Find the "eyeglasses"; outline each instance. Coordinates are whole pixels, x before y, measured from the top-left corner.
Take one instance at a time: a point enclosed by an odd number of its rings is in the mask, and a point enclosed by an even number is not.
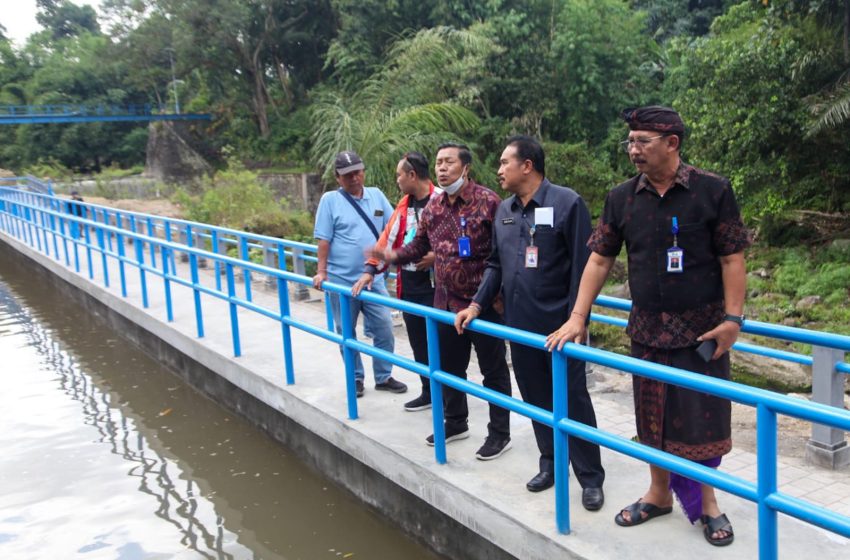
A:
[[[624,150],[624,151],[628,153],[632,147],[636,146],[641,149],[642,149],[651,143],[651,141],[660,138],[667,136],[667,134],[662,134],[657,136],[649,137],[638,137],[633,139],[629,139],[620,142],[620,144]]]

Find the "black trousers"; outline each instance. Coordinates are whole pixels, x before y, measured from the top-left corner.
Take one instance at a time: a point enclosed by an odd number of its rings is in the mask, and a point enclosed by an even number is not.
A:
[[[407,313],[402,313],[408,335],[409,342],[414,354],[414,359],[418,362],[424,364],[429,364],[427,339],[426,322],[424,318],[420,316]],[[434,292],[422,294],[408,294],[402,293],[402,299],[410,302],[433,307]],[[430,380],[426,377],[420,376],[422,387],[422,395],[430,398]]]
[[[553,396],[551,354],[544,351],[530,348],[521,344],[511,343],[511,357],[516,380],[524,401],[549,411],[553,409]],[[567,364],[568,370],[568,418],[593,427],[597,426],[595,414],[586,383],[585,362],[569,359]],[[582,487],[601,487],[604,481],[605,473],[601,463],[600,450],[597,445],[581,439],[568,437],[570,461],[575,474]],[[537,422],[532,423],[540,454],[540,471],[554,472],[554,453],[553,432],[551,428]]]
[[[453,325],[448,325],[440,323],[439,330],[441,369],[466,380],[472,346],[474,346],[483,378],[483,386],[510,396],[512,391],[509,371],[506,360],[506,348],[503,340],[466,330],[462,335],[458,335]],[[446,430],[464,431],[468,425],[468,407],[466,394],[444,386],[445,422]],[[510,436],[509,411],[493,404],[489,404],[489,412],[488,435],[501,438]],[[479,318],[491,322],[502,323],[500,316],[491,309],[487,309]]]

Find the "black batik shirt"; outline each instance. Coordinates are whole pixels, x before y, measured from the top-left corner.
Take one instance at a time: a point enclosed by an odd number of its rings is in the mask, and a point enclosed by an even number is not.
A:
[[[524,208],[515,195],[501,202],[493,222],[493,250],[488,260],[483,279],[473,300],[484,308],[490,305],[502,289],[506,325],[546,335],[560,327],[568,318],[574,304],[582,273],[590,253],[586,244],[592,228],[589,212],[580,196],[571,189],[555,185],[544,179],[535,194]],[[537,268],[526,268],[526,249],[530,244],[530,226],[535,226],[534,244],[538,249]],[[535,209],[549,207],[553,208],[553,219],[551,225],[535,224]]]
[[[742,251],[750,245],[750,236],[742,221],[729,180],[683,163],[679,167],[673,186],[661,198],[643,173],[616,187],[608,194],[602,216],[588,243],[591,250],[605,257],[617,257],[624,241],[628,255],[629,283],[633,304],[626,332],[636,342],[656,348],[682,348],[697,344],[696,338],[721,323],[725,314],[722,274],[719,258]],[[683,260],[684,270],[681,274],[667,272],[667,250],[673,245],[672,220],[674,216],[678,218],[679,230],[677,244],[684,252]]]

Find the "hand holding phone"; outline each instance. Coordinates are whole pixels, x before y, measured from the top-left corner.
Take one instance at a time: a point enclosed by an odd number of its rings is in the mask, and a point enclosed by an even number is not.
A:
[[[717,348],[717,342],[713,339],[709,339],[702,342],[696,349],[697,354],[706,362],[710,361]]]

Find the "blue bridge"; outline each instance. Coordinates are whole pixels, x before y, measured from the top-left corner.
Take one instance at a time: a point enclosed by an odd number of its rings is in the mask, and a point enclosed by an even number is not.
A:
[[[133,104],[120,106],[116,105],[103,105],[91,106],[75,104],[53,104],[51,105],[12,105],[0,106],[0,125],[40,124],[53,123],[133,122],[166,121],[208,121],[212,119],[211,114],[186,113],[179,113],[169,112],[170,108],[148,104],[137,105]]]
[[[586,558],[659,557],[685,557],[706,546],[698,530],[671,516],[638,529],[615,529],[612,518],[617,507],[631,502],[645,487],[643,461],[654,464],[722,490],[722,503],[731,509],[737,537],[723,557],[770,560],[815,555],[825,558],[847,557],[850,552],[850,484],[845,473],[785,461],[778,452],[780,414],[813,423],[811,445],[840,468],[849,453],[844,433],[850,431],[850,413],[843,405],[850,337],[748,320],[743,330],[750,335],[813,345],[810,355],[740,341],[733,349],[812,366],[814,403],[573,343],[552,354],[555,394],[552,413],[440,370],[437,323],[452,324],[453,314],[364,291],[358,298],[426,318],[430,364],[420,364],[400,352],[390,354],[358,339],[346,311],[352,299],[350,288],[326,282],[323,290],[341,295],[342,334],[336,334],[327,299],[304,303],[311,281],[305,270],[315,259],[316,246],[203,224],[74,202],[19,187],[0,187],[0,240],[145,330],[156,333],[158,352],[164,344],[199,362],[230,384],[217,397],[249,415],[248,408],[232,395],[241,391],[264,403],[258,422],[272,426],[275,416],[291,419],[286,429],[268,428],[283,441],[301,425],[334,447],[335,452],[318,452],[311,460],[360,497],[432,543],[440,540],[423,518],[430,507],[506,554],[520,558],[582,557]],[[567,417],[566,361],[569,357],[722,397],[755,410],[757,451],[737,454],[716,470],[632,441],[628,418],[622,407],[598,408],[599,429],[573,421]],[[484,404],[490,402],[554,428],[555,434],[556,485],[554,495],[529,495],[521,485],[531,470],[514,465],[537,457],[528,425],[514,431],[516,450],[493,467],[448,454],[443,427],[442,388],[452,387],[473,396],[470,418],[485,418]],[[431,417],[402,413],[399,404],[371,395],[356,399],[352,351],[356,350],[431,380],[434,407]],[[609,507],[601,515],[578,509],[568,472],[568,436],[581,438],[603,446]],[[545,337],[478,320],[469,325],[472,330],[536,348],[544,348]],[[375,490],[374,480],[359,470],[363,465],[404,491]],[[630,301],[602,296],[595,303],[603,309],[628,311]],[[592,321],[623,326],[623,317],[593,312]],[[217,382],[210,376],[195,376],[196,383],[214,395]],[[420,441],[432,429],[435,437],[433,452]],[[334,346],[343,352],[344,373],[339,371],[339,358]],[[804,491],[793,482],[805,478],[809,489]],[[423,432],[413,445],[410,434],[414,429]],[[340,467],[343,455],[353,461]]]

